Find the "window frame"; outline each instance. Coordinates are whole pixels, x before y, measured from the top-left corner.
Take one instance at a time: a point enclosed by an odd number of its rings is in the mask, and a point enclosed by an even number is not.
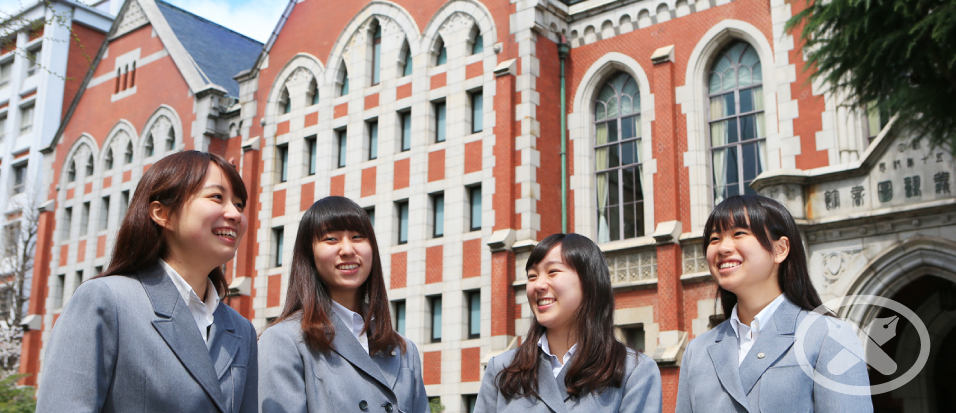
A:
[[[335,130],[336,138],[336,169],[340,169],[347,166],[347,128],[343,128]]]
[[[395,201],[397,223],[396,227],[397,241],[397,245],[403,245],[408,243],[409,233],[409,201],[407,200]]]
[[[443,191],[442,191],[429,194],[429,205],[431,229],[431,238],[443,238],[445,234],[445,196]]]
[[[432,101],[433,127],[434,127],[433,134],[433,143],[441,143],[447,141],[447,125],[448,121],[447,116],[447,104],[444,98],[443,99]]]
[[[429,343],[441,343],[443,337],[442,320],[443,322],[442,299],[442,294],[428,296],[430,325],[429,326]]]
[[[272,227],[272,234],[273,238],[272,247],[273,252],[272,267],[274,268],[283,267],[284,263],[283,261],[284,245],[284,226]]]
[[[288,143],[276,145],[276,169],[278,181],[280,183],[284,183],[288,181],[288,169],[289,165],[288,156],[289,153],[288,148]]]
[[[465,291],[467,309],[466,313],[468,314],[466,325],[467,330],[466,335],[466,339],[479,339],[481,336],[481,290],[479,289]],[[477,313],[475,307],[477,304]],[[477,326],[475,323],[477,320]]]
[[[484,114],[483,105],[483,88],[479,88],[469,92],[469,107],[471,116],[470,120],[471,126],[471,134],[483,132],[483,118]]]
[[[468,226],[469,232],[476,231],[480,231],[482,228],[482,184],[478,184],[466,187],[468,198]],[[477,192],[477,203],[476,205],[475,194]],[[477,226],[474,225],[477,218]]]

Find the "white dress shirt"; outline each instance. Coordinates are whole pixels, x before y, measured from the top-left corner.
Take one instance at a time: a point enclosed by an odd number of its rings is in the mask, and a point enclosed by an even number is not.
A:
[[[359,314],[350,310],[342,305],[332,300],[332,306],[333,312],[338,316],[349,329],[351,333],[358,341],[366,352],[369,353],[369,345],[367,335],[363,330],[365,324],[363,317]]]
[[[734,306],[731,316],[731,326],[738,340],[739,350],[738,365],[742,364],[745,357],[753,346],[759,335],[761,330],[769,321],[780,304],[787,300],[784,294],[781,294],[772,301],[759,312],[749,326],[742,323],[739,318],[737,305]]]
[[[200,299],[191,286],[167,263],[160,258],[160,262],[185,302],[199,329],[204,342],[208,342],[208,327],[212,325],[214,321],[214,313],[220,302],[218,293],[212,281],[207,279],[206,300]]]
[[[543,334],[538,342],[539,347],[548,355],[554,377],[557,377],[560,373],[565,365],[570,361],[576,349],[576,343],[566,352],[561,361],[559,361],[558,357],[552,354],[546,334]]]

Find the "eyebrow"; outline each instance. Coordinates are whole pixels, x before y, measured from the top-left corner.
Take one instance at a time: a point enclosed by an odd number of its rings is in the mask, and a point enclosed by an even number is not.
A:
[[[204,187],[203,189],[218,189],[225,192],[227,190],[226,189],[223,185],[217,184],[212,184]]]

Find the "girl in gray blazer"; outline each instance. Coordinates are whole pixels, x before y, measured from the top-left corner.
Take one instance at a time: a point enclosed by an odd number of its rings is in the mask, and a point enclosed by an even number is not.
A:
[[[766,197],[745,195],[728,198],[716,207],[705,224],[703,248],[712,275],[718,284],[719,298],[727,320],[689,343],[681,362],[676,412],[873,412],[870,394],[857,395],[869,385],[866,363],[855,356],[863,354],[862,347],[852,327],[829,312],[814,312],[822,303],[809,278],[806,255],[798,228],[789,212],[779,203]]]
[[[79,286],[56,322],[47,345],[38,394],[37,412],[254,412],[257,404],[257,370],[256,335],[251,323],[220,300],[228,287],[221,267],[233,258],[248,224],[242,212],[247,196],[241,177],[233,166],[217,155],[189,150],[167,156],[148,169],[138,184],[119,231],[107,271]]]
[[[534,316],[527,335],[519,348],[494,357],[489,361],[479,392],[475,412],[623,412],[660,413],[662,408],[662,393],[660,372],[655,362],[648,356],[630,349],[615,339],[613,332],[614,297],[607,265],[602,252],[592,241],[578,234],[554,234],[541,241],[531,253],[526,265],[528,280],[526,292]]]
[[[377,243],[372,224],[366,212],[351,200],[343,197],[326,197],[313,204],[301,219],[293,250],[292,267],[283,311],[275,321],[260,337],[260,412],[280,413],[303,412],[394,412],[421,413],[430,411],[423,383],[420,357],[415,345],[392,329],[389,305]]]

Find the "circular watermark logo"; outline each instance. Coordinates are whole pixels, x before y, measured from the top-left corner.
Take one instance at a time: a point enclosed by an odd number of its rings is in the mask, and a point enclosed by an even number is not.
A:
[[[818,384],[836,392],[849,395],[866,396],[885,393],[899,388],[914,378],[922,369],[928,360],[930,349],[930,338],[928,330],[917,314],[899,302],[883,297],[868,295],[852,295],[831,300],[824,303],[804,318],[797,328],[794,346],[797,360],[802,370]],[[841,378],[846,377],[850,381],[854,381],[846,373],[859,363],[864,363],[884,375],[896,375],[898,368],[896,362],[880,347],[898,334],[897,328],[900,317],[905,318],[915,329],[919,337],[920,350],[915,362],[907,371],[888,382],[874,385],[840,382]],[[827,328],[827,337],[834,340],[843,348],[823,365],[816,366],[808,361],[804,345],[809,329],[822,322]],[[874,319],[862,329],[851,322],[845,322],[821,314],[830,310],[834,311],[847,306],[869,306],[890,310],[898,315]]]

